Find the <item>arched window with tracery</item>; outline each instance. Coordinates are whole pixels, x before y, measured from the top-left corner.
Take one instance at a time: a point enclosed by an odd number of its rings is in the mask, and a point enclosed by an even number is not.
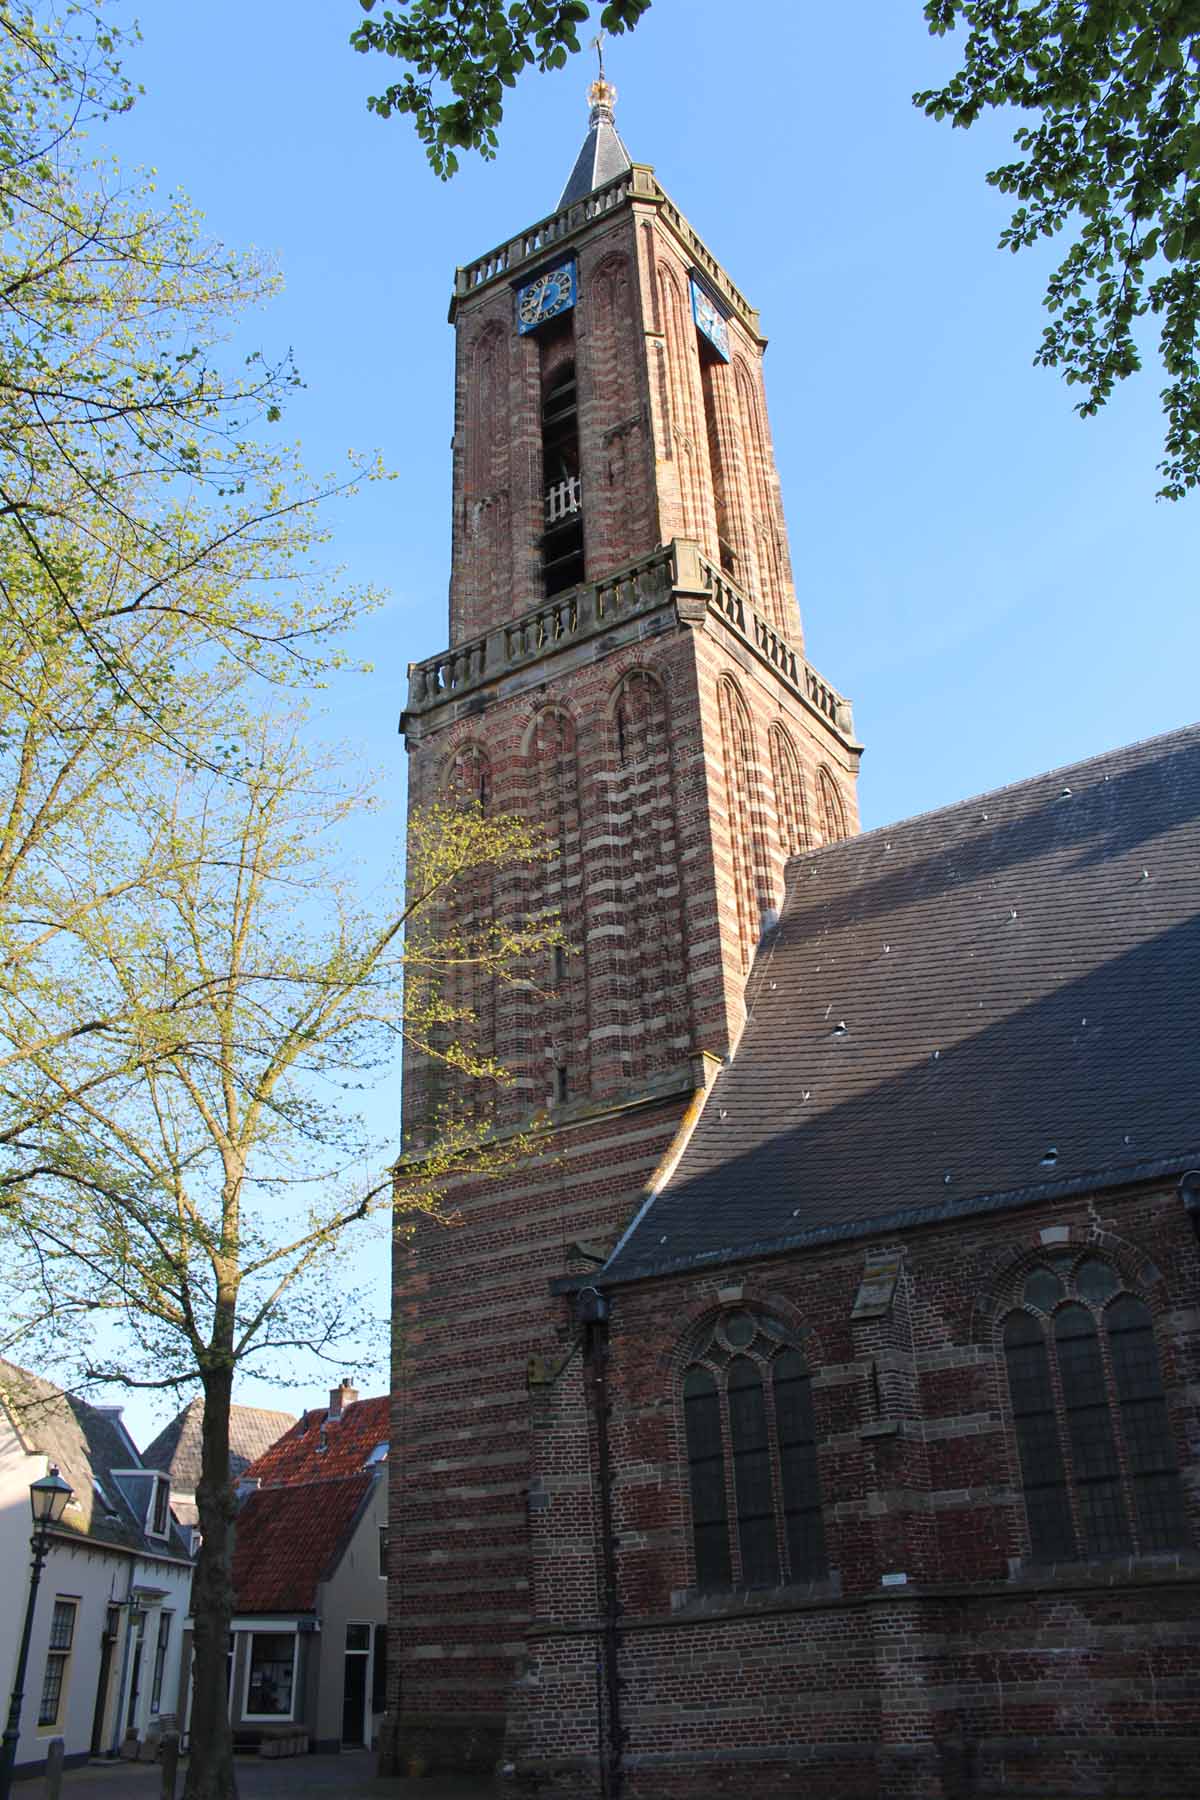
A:
[[[721,1315],[693,1353],[683,1376],[682,1392],[696,1586],[702,1593],[734,1588],[760,1588],[824,1578],[828,1571],[822,1516],[811,1378],[803,1352],[779,1323],[739,1310]]]
[[[1038,1562],[1152,1553],[1176,1548],[1188,1540],[1183,1497],[1150,1310],[1141,1298],[1128,1291],[1113,1264],[1093,1254],[1062,1253],[1041,1261],[1024,1279],[1020,1307],[1005,1318],[1002,1336],[1032,1556]]]
[[[819,823],[823,842],[830,843],[841,840],[849,835],[844,803],[838,784],[829,769],[822,765],[818,771],[818,805]]]

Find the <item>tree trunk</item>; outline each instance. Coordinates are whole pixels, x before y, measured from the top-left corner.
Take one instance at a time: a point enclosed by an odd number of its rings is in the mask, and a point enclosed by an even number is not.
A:
[[[202,1538],[193,1585],[194,1661],[189,1762],[183,1800],[238,1800],[229,1712],[227,1659],[232,1607],[233,1522],[236,1508],[229,1458],[229,1441],[232,1365],[228,1364],[203,1370],[204,1404],[201,1480],[196,1494]]]

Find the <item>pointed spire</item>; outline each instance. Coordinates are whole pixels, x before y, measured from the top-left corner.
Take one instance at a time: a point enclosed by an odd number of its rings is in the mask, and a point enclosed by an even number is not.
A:
[[[618,90],[605,78],[601,32],[592,42],[599,59],[599,76],[588,88],[589,116],[589,132],[558,202],[559,210],[584,198],[589,193],[613,180],[632,167],[632,160],[616,129],[614,111]]]

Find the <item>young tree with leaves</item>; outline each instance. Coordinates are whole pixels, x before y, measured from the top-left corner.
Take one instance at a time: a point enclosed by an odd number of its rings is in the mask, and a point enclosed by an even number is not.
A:
[[[226,1800],[236,1792],[225,1685],[235,1499],[229,1469],[229,1404],[238,1370],[287,1365],[300,1350],[329,1354],[363,1323],[340,1264],[351,1231],[377,1216],[386,1231],[393,1178],[358,1174],[372,1150],[354,1092],[394,1061],[400,1036],[464,1080],[501,1082],[503,1070],[470,1049],[470,1016],[446,997],[448,973],[471,968],[484,982],[514,978],[558,938],[553,920],[510,925],[486,917],[448,932],[440,927],[454,884],[545,854],[532,830],[516,818],[485,817],[476,806],[434,808],[412,822],[405,898],[365,905],[341,868],[341,837],[370,796],[306,754],[293,728],[244,720],[233,772],[212,773],[215,745],[189,771],[165,762],[127,833],[142,879],[127,893],[81,889],[73,931],[77,980],[86,978],[95,1015],[120,1022],[104,1034],[54,1037],[30,1048],[22,1066],[35,1102],[4,1152],[10,1315],[22,1340],[59,1351],[64,1340],[80,1345],[77,1380],[172,1390],[199,1383],[205,1398],[202,1475],[197,1493],[202,1539],[194,1587],[195,1661],[187,1800]],[[441,1135],[405,1173],[404,1206],[438,1213],[453,1175],[500,1170],[528,1148],[521,1137],[492,1138],[486,1117],[449,1113]],[[114,1321],[120,1346],[92,1334],[98,1321]]]
[[[936,36],[965,28],[961,67],[945,85],[913,96],[928,115],[968,128],[986,111],[1014,109],[1032,119],[1013,134],[1018,157],[990,172],[988,182],[1020,203],[999,243],[1013,252],[1063,232],[1068,249],[1047,284],[1045,303],[1051,318],[1034,359],[1083,391],[1075,411],[1093,417],[1120,381],[1141,369],[1147,321],[1154,320],[1167,384],[1161,393],[1167,428],[1159,497],[1177,500],[1200,483],[1200,5],[1188,0],[925,0],[924,15]],[[350,36],[355,50],[388,54],[411,68],[367,103],[380,116],[410,114],[433,168],[443,179],[455,172],[459,148],[494,156],[505,91],[525,68],[559,68],[580,46],[580,32],[593,10],[582,0],[530,0],[506,6],[499,0],[419,0],[375,17],[376,0],[359,0],[367,15]],[[615,34],[635,27],[651,0],[612,0],[599,10],[600,27]]]
[[[57,608],[56,629],[76,636],[92,679],[119,692],[128,718],[156,722],[172,695],[160,663],[148,676],[137,660],[147,620],[172,620],[176,666],[225,654],[271,678],[314,675],[330,655],[327,640],[355,617],[364,597],[307,579],[298,599],[296,579],[323,538],[320,504],[346,482],[312,479],[276,428],[297,376],[288,356],[273,362],[255,353],[232,364],[225,342],[237,322],[276,291],[278,276],[260,257],[235,255],[206,237],[195,212],[179,197],[163,200],[146,177],[131,178],[89,148],[88,132],[132,99],[117,62],[119,38],[105,27],[102,1],[50,0],[24,5],[0,0],[0,544],[7,629],[36,641],[47,604]]]
[[[121,828],[138,810],[142,784],[168,760],[223,755],[211,715],[237,676],[250,670],[270,684],[313,683],[342,658],[335,638],[376,599],[321,568],[328,531],[322,504],[346,483],[312,480],[275,426],[295,371],[254,356],[230,373],[223,341],[245,311],[271,295],[277,278],[259,259],[235,257],[206,239],[184,201],[162,201],[144,178],[125,183],[112,163],[93,160],[85,135],[131,101],[102,6],[67,0],[22,5],[0,0],[0,1146],[56,1105],[53,1090],[36,1083],[27,1059],[48,1043],[87,1043],[91,1090],[124,1066],[128,1006],[103,1011],[76,966],[82,911],[133,898],[156,876],[159,847]]]

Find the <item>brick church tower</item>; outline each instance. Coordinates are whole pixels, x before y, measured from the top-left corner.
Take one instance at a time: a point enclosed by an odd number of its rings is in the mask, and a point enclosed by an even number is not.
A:
[[[599,1709],[597,1599],[603,1522],[592,1517],[588,1397],[571,1306],[551,1286],[601,1259],[675,1161],[714,1072],[738,1045],[750,959],[781,901],[786,859],[806,847],[856,831],[857,744],[849,705],[805,660],[765,401],[759,316],[645,166],[631,162],[613,123],[614,90],[602,78],[590,89],[590,131],[555,211],[457,272],[451,311],[457,342],[449,649],[412,667],[404,720],[413,807],[464,789],[487,807],[535,816],[559,848],[552,864],[469,903],[557,913],[569,946],[526,983],[470,991],[480,1048],[509,1066],[514,1080],[496,1095],[447,1086],[416,1058],[406,1066],[404,1153],[418,1160],[448,1099],[507,1130],[534,1118],[541,1152],[503,1177],[456,1188],[457,1227],[422,1222],[397,1240],[390,1687],[385,1763],[492,1764],[512,1752],[530,1707]],[[554,1697],[542,1683],[547,1642],[570,1643]]]

